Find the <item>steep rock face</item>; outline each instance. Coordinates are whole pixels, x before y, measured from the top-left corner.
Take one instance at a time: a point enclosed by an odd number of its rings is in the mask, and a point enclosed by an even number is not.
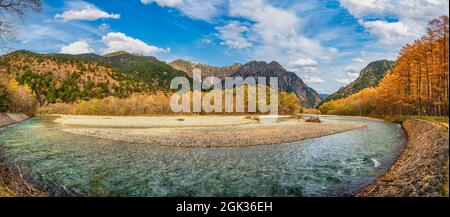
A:
[[[279,87],[280,91],[290,92],[294,92],[298,97],[302,106],[307,107],[315,107],[321,102],[321,98],[319,94],[314,90],[308,86],[294,73],[286,71],[279,63],[275,62],[268,63],[264,62],[253,61],[244,65],[229,76],[232,77],[243,77],[244,79],[248,77],[266,77],[268,82],[270,77],[278,77]]]
[[[371,62],[368,66],[361,70],[360,75],[356,80],[345,87],[342,88],[337,92],[331,95],[325,99],[322,103],[329,101],[345,98],[362,90],[366,88],[372,87],[376,87],[381,79],[383,78],[385,74],[388,70],[392,70],[395,64],[395,61],[382,60]]]
[[[189,75],[191,77],[192,77],[193,69],[197,68],[201,69],[203,79],[210,76],[214,76],[220,78],[218,79],[223,79],[229,76],[243,65],[236,63],[230,66],[221,67],[217,67],[204,64],[195,63],[179,59],[172,62],[168,65],[171,65],[174,69],[182,71]]]

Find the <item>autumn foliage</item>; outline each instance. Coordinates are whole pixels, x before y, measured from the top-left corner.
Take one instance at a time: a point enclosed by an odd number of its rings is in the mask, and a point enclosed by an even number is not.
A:
[[[37,107],[37,103],[33,95],[31,90],[26,86],[19,85],[19,83],[14,80],[10,80],[9,82],[5,81],[0,81],[0,112],[23,113],[29,115],[33,115]]]
[[[108,97],[103,99],[94,99],[87,101],[80,101],[76,103],[59,103],[49,104],[40,108],[38,113],[45,114],[65,114],[88,115],[117,115],[121,116],[144,115],[169,115],[174,114],[170,108],[170,100],[172,95],[170,93],[158,92],[154,94],[135,94],[127,98]],[[279,114],[288,115],[299,115],[301,111],[300,104],[297,97],[294,93],[289,93],[281,92],[279,95]],[[247,106],[245,108],[245,113],[231,113],[234,114],[248,114],[251,112],[247,112]],[[246,95],[244,102],[247,105],[248,101],[248,97]],[[224,112],[220,113],[213,113],[216,114],[227,114]],[[187,113],[191,115],[196,113]],[[199,114],[205,114],[204,112]]]
[[[449,40],[448,36],[449,26],[449,21],[448,16],[443,16],[430,22],[426,36],[425,36],[411,44],[404,46],[399,55],[396,65],[392,71],[387,72],[385,76],[380,82],[378,87],[365,89],[362,91],[344,99],[337,100],[325,103],[319,109],[325,114],[358,115],[419,115],[442,116],[448,116],[449,108],[448,96],[449,88]]]

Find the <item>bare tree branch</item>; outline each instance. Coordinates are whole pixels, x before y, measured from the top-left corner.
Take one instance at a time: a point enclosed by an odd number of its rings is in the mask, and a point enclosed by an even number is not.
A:
[[[0,13],[10,13],[23,17],[26,12],[26,11],[30,10],[35,11],[41,11],[42,7],[42,5],[41,0],[0,0]]]
[[[16,33],[15,29],[11,24],[11,19],[18,20],[23,20],[24,16],[29,11],[34,11],[38,12],[42,10],[42,4],[41,0],[0,0],[0,51],[4,51],[8,50],[7,45],[13,40]]]

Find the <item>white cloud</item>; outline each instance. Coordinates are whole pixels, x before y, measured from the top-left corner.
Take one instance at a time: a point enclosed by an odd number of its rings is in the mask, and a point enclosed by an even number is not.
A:
[[[324,47],[321,43],[320,39],[307,37],[301,34],[301,29],[305,23],[306,19],[300,18],[298,14],[299,7],[290,9],[279,6],[273,6],[269,0],[211,0],[207,1],[201,0],[140,0],[144,4],[157,4],[162,7],[169,7],[177,9],[183,14],[193,19],[198,19],[210,22],[218,21],[214,18],[223,15],[242,20],[243,19],[249,21],[248,23],[238,22],[230,22],[220,27],[216,28],[217,32],[216,37],[221,40],[221,44],[230,48],[238,49],[251,48],[245,50],[250,58],[269,61],[276,60],[287,66],[289,62],[301,58],[309,57],[320,60],[329,61],[338,53],[337,49],[330,47]],[[310,67],[305,70],[316,70]]]
[[[352,82],[354,80],[346,78],[344,79],[335,79],[336,82],[342,85],[346,85]]]
[[[149,4],[153,2],[154,2],[161,6],[173,7],[182,5],[183,4],[183,0],[142,0],[140,1],[144,4]]]
[[[247,26],[242,25],[238,22],[230,22],[230,23],[224,26],[220,27],[216,27],[216,30],[218,30],[218,37],[222,40],[221,45],[224,45],[230,48],[241,49],[248,48],[254,45],[245,38],[244,34],[249,30]]]
[[[84,7],[80,9],[72,9],[64,12],[64,13],[55,15],[54,18],[63,22],[68,22],[74,20],[87,20],[92,21],[100,19],[118,19],[120,18],[120,14],[111,14],[106,12],[99,9],[95,6],[91,4],[83,3]]]
[[[149,45],[142,41],[128,36],[123,33],[117,32],[112,32],[102,37],[101,41],[108,47],[102,51],[104,54],[119,51],[124,51],[135,54],[144,55],[154,55],[157,53],[163,52],[165,53],[170,52],[170,48],[165,49],[156,47],[156,46]]]
[[[376,35],[380,40],[380,44],[388,46],[394,45],[398,45],[402,46],[407,41],[411,41],[419,37],[420,37],[420,33],[416,32],[417,28],[414,28],[413,24],[407,25],[402,22],[389,22],[377,20],[378,21],[360,21],[361,24],[372,33]]]
[[[298,59],[289,63],[289,68],[294,71],[299,72],[303,72],[307,73],[318,72],[318,63],[316,60],[309,58],[300,58]]]
[[[358,17],[361,17],[365,15],[376,15],[393,14],[397,15],[402,18],[408,18],[420,20],[432,19],[436,17],[441,15],[448,14],[448,10],[449,0],[404,0],[400,1],[384,0],[340,0],[341,6],[345,7],[349,12]]]
[[[71,42],[75,40],[73,39],[72,35],[67,31],[62,30],[64,29],[55,28],[54,26],[50,25],[33,24],[31,25],[27,25],[21,26],[22,28],[18,39],[27,41],[28,42],[48,40],[56,40],[60,43],[66,44]]]
[[[102,23],[102,24],[98,26],[99,30],[104,31],[105,31],[109,30],[110,26],[110,25],[106,23]]]
[[[170,7],[175,8],[187,16],[193,19],[203,20],[206,21],[211,22],[215,17],[221,13],[220,7],[227,1],[225,0],[210,0],[206,1],[202,0],[141,0],[141,3],[148,4],[155,3],[163,7]]]
[[[297,67],[313,66],[317,66],[317,61],[310,58],[302,58],[298,59],[294,61],[290,62],[290,66]]]
[[[375,35],[380,39],[380,43],[386,46],[394,46],[397,48],[418,38],[425,33],[426,27],[429,21],[442,15],[448,15],[449,0],[416,0],[418,1],[408,0],[395,1],[389,0],[340,0],[341,6],[345,8],[355,17],[359,19],[360,24],[364,26],[368,31]],[[399,19],[394,22],[388,22],[383,20],[383,16],[392,16],[392,15]],[[368,16],[372,18],[370,21],[363,19]],[[373,20],[373,18],[378,18],[378,20]]]
[[[212,44],[215,42],[211,39],[207,38],[203,38],[201,41],[202,43],[207,44]]]
[[[358,69],[353,66],[349,66],[347,67],[346,67],[344,71],[346,74],[348,76],[353,79],[355,79],[360,76],[359,75]]]
[[[72,54],[74,55],[79,54],[92,53],[94,52],[87,41],[81,40],[83,41],[78,41],[70,44],[61,48],[60,53],[67,54]]]
[[[363,63],[366,61],[364,59],[360,58],[353,58],[353,60],[351,61],[359,63]]]
[[[306,83],[315,84],[319,84],[324,83],[324,80],[318,77],[314,77],[304,76],[304,80]]]
[[[245,18],[253,22],[249,27],[248,39],[255,45],[254,48],[253,58],[265,60],[277,60],[281,62],[284,60],[291,61],[303,57],[310,57],[323,60],[331,60],[330,55],[336,54],[337,50],[332,48],[323,47],[319,41],[302,35],[298,32],[304,22],[297,15],[295,11],[290,10],[273,6],[263,0],[229,0],[229,15],[233,17]]]

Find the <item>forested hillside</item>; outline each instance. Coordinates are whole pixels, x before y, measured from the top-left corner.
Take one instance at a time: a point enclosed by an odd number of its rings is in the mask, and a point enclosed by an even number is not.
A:
[[[229,76],[235,71],[239,69],[242,65],[238,63],[236,63],[230,66],[219,67],[211,66],[206,64],[194,63],[187,61],[179,59],[172,62],[169,64],[174,68],[183,71],[189,75],[191,77],[192,77],[192,73],[194,68],[198,68],[201,69],[202,75],[203,78],[207,77],[212,76],[218,77],[219,79],[223,79],[228,76]]]
[[[73,55],[53,54],[38,54],[27,51],[16,51],[0,57],[0,73],[9,79],[16,79],[20,84],[29,86],[41,104],[60,102],[70,103],[79,100],[89,100],[94,98],[101,99],[109,96],[113,96],[121,98],[129,96],[134,93],[165,91],[169,90],[169,85],[172,78],[180,76],[187,76],[185,73],[175,70],[168,65],[152,57],[135,56],[130,54],[124,54],[104,57],[94,54]]]
[[[379,83],[380,80],[384,77],[386,72],[394,67],[395,63],[394,61],[382,60],[371,62],[368,66],[361,70],[359,77],[354,81],[345,87],[342,88],[337,92],[327,97],[321,104],[330,101],[345,98],[362,90],[366,88],[372,87],[376,87]]]
[[[366,89],[347,98],[328,102],[319,107],[323,113],[330,114],[336,114],[359,115],[376,114],[391,115],[397,114],[406,115],[417,115],[448,116],[449,108],[448,96],[449,98],[449,40],[448,36],[449,28],[449,21],[448,16],[443,16],[430,22],[426,35],[413,43],[404,46],[399,55],[399,57],[393,70],[387,73],[385,77],[381,80],[378,87]]]
[[[83,60],[90,60],[108,65],[124,73],[132,76],[146,83],[149,91],[169,90],[171,80],[176,77],[189,77],[186,73],[180,70],[177,70],[164,62],[160,61],[156,58],[151,56],[142,56],[130,54],[122,51],[111,53],[104,56],[93,54],[84,54],[73,56]]]

